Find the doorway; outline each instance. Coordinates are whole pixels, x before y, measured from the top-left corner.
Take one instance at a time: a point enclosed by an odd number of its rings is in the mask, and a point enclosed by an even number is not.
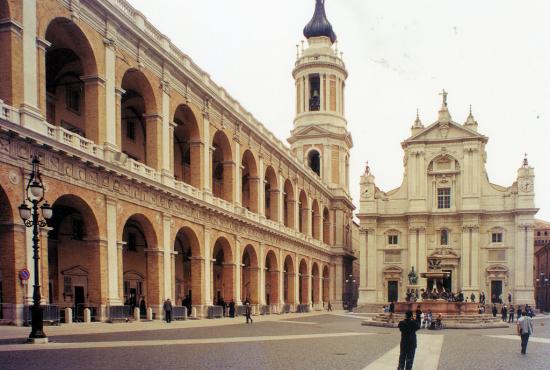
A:
[[[391,302],[397,302],[398,300],[398,281],[388,281],[388,301]]]
[[[452,270],[444,270],[442,271],[448,273],[448,276],[443,279],[443,288],[444,288],[446,292],[452,292]]]
[[[74,321],[83,321],[84,317],[83,313],[85,300],[85,296],[84,287],[82,286],[75,286],[74,289],[74,306],[75,304],[74,311],[76,320]]]
[[[492,280],[491,283],[491,302],[494,303],[501,303],[502,301],[502,280]]]

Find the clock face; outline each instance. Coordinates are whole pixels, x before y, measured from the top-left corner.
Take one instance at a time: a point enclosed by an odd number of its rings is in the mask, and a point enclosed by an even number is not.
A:
[[[521,183],[520,187],[523,192],[528,192],[532,191],[532,183],[528,180],[526,180]]]

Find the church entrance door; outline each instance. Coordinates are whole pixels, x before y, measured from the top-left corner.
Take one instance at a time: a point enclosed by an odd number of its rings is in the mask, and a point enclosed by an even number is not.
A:
[[[389,302],[398,301],[398,282],[396,281],[388,281],[388,300]]]

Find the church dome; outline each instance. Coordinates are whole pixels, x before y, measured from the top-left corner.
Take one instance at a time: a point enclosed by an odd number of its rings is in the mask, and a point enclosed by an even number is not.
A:
[[[337,37],[333,30],[332,26],[328,20],[326,14],[324,4],[325,0],[316,0],[316,5],[315,12],[311,20],[305,27],[303,33],[306,38],[316,37],[320,37],[324,36],[329,38],[333,44],[337,39]]]

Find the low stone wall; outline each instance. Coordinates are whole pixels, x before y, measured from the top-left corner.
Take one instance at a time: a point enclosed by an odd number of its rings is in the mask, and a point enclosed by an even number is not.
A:
[[[420,302],[414,302],[410,303],[406,302],[399,302],[395,303],[395,313],[404,313],[409,310],[414,312],[419,305],[423,312],[427,312],[429,308],[433,314],[440,314],[477,314],[479,305],[478,303],[468,302],[449,302],[442,300],[427,300]]]

